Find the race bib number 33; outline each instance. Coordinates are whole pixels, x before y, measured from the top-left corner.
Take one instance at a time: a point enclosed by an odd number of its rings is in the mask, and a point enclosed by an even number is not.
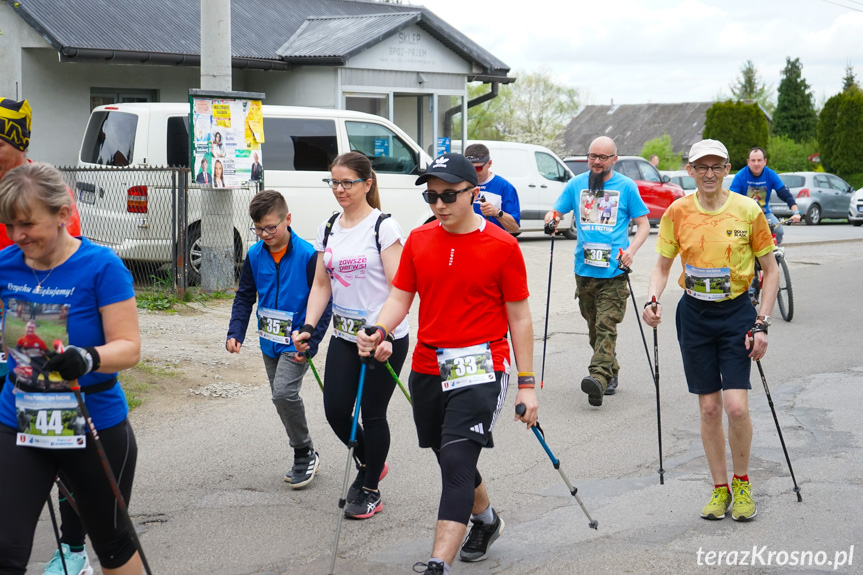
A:
[[[489,344],[486,343],[463,348],[437,348],[437,358],[439,366],[443,391],[447,392],[457,388],[491,382],[495,381],[493,362]]]

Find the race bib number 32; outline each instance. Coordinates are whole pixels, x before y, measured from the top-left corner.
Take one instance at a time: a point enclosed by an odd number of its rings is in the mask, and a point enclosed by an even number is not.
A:
[[[358,331],[365,325],[367,315],[365,310],[357,310],[345,308],[337,305],[333,305],[333,317],[334,335],[343,339],[355,342]]]

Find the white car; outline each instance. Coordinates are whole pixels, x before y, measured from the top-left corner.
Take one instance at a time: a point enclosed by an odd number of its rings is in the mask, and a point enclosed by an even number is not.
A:
[[[849,211],[848,218],[850,223],[855,226],[860,226],[863,222],[863,189],[859,189],[853,195],[849,207]]]
[[[660,171],[660,174],[664,176],[668,176],[670,182],[679,186],[683,189],[685,194],[689,195],[696,192],[697,188],[694,178],[688,174],[687,170],[675,170],[673,171]]]

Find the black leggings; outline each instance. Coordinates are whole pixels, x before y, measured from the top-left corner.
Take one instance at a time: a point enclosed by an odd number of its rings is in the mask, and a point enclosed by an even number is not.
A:
[[[120,516],[114,496],[90,436],[85,449],[54,450],[16,446],[16,430],[0,423],[0,538],[0,575],[25,575],[38,519],[57,475],[62,471],[65,484],[73,494],[87,532],[103,567],[117,568],[126,564],[136,551],[125,523]],[[124,498],[128,504],[132,488],[137,456],[136,442],[130,423],[126,420],[116,426],[99,431],[100,438]]]
[[[438,519],[457,522],[467,525],[474,502],[475,489],[481,484],[482,478],[476,466],[482,449],[480,444],[472,440],[456,435],[444,434],[441,439],[441,449],[433,449],[440,465],[442,482],[442,492],[439,506]]]
[[[73,547],[84,547],[86,533],[82,521],[71,505],[61,493],[58,504],[61,521],[60,532],[61,530],[61,542]],[[70,481],[64,472],[60,472],[59,476],[65,488],[69,490],[74,501],[76,495],[70,486]]]
[[[377,489],[379,478],[385,464],[390,445],[390,432],[386,414],[396,383],[384,364],[374,361],[367,366],[361,403],[362,425],[357,425],[355,456],[366,468],[364,488]],[[333,336],[328,347],[324,380],[324,404],[326,417],[332,429],[343,443],[349,444],[361,364],[356,344]],[[400,374],[409,346],[409,336],[393,341],[393,352],[389,361],[396,374]]]

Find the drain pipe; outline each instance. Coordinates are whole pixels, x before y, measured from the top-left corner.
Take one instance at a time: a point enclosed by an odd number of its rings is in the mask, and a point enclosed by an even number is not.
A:
[[[468,101],[467,107],[470,108],[481,104],[497,97],[499,90],[499,82],[491,82],[491,88],[489,92],[478,97],[472,100]],[[455,106],[444,113],[444,136],[450,138],[452,131],[452,117],[457,114],[462,112],[462,106]]]

